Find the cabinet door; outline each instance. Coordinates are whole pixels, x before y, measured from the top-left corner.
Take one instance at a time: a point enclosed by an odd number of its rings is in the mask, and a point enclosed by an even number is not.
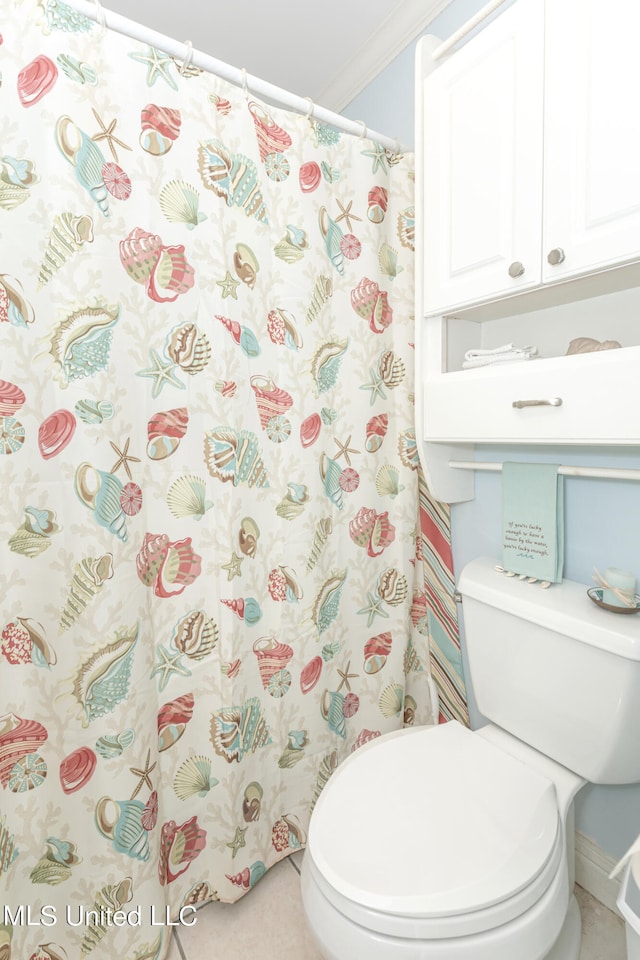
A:
[[[540,255],[542,206],[543,41],[543,0],[519,0],[424,80],[424,313],[436,314],[461,304],[507,295],[541,283]]]
[[[638,39],[640,35],[640,2],[630,0],[550,0],[546,7],[545,150],[545,187],[543,245],[543,280],[552,281],[640,257],[640,62]]]

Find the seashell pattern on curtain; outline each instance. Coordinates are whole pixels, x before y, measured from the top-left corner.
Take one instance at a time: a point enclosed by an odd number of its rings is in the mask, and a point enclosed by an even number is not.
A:
[[[234,901],[251,889],[274,863],[304,846],[312,806],[337,765],[360,745],[406,724],[437,723],[427,681],[432,676],[440,692],[440,720],[466,717],[453,588],[448,509],[430,499],[419,469],[413,412],[413,159],[272,106],[141,43],[102,30],[58,0],[6,4],[0,49],[0,251],[0,901],[10,909],[0,930],[2,956],[31,957],[45,940],[56,955],[161,958],[169,946],[169,919],[206,900]],[[37,922],[45,904],[58,920],[50,927],[27,924],[26,905]],[[124,911],[125,924],[111,922],[114,911]]]

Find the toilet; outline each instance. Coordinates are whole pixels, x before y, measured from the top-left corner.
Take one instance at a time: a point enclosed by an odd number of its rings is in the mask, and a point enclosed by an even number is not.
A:
[[[432,727],[408,728],[381,736],[352,753],[333,774],[313,809],[301,874],[302,899],[307,922],[320,954],[328,960],[579,960],[581,924],[574,888],[573,799],[584,783],[615,784],[640,782],[640,624],[635,616],[617,616],[592,604],[585,585],[566,580],[546,590],[497,572],[494,560],[479,558],[466,565],[459,578],[470,675],[479,710],[489,722],[473,732],[455,721]]]

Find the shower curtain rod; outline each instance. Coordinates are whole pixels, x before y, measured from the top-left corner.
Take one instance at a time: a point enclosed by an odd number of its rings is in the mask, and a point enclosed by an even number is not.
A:
[[[354,121],[313,103],[310,98],[298,96],[266,81],[248,74],[245,70],[234,67],[193,48],[190,41],[181,42],[159,33],[145,26],[102,7],[98,0],[64,0],[68,5],[85,16],[119,33],[154,47],[169,55],[222,78],[253,93],[348,133],[368,138],[397,153],[403,152],[399,141],[368,129],[364,121]]]

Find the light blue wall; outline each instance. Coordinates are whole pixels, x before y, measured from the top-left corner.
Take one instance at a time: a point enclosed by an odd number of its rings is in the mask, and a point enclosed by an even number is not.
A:
[[[565,576],[591,586],[593,567],[617,566],[635,572],[640,582],[640,485],[630,481],[565,478]],[[351,119],[362,119],[371,128],[398,140],[409,149],[414,145],[414,43],[389,65],[343,112]],[[640,832],[640,785],[605,787],[588,785],[579,794],[576,806],[576,827],[614,857],[621,856]],[[454,568],[457,575],[467,561],[475,556],[486,555],[499,558],[501,550],[501,483],[499,474],[477,473],[474,500],[451,507]],[[513,459],[562,463],[640,468],[640,450],[563,447],[511,447],[489,446],[477,449],[476,459],[491,460]],[[427,30],[444,40],[485,4],[485,0],[454,0]],[[479,716],[470,690],[471,718],[477,723]],[[636,731],[638,746],[640,751],[640,731]]]

